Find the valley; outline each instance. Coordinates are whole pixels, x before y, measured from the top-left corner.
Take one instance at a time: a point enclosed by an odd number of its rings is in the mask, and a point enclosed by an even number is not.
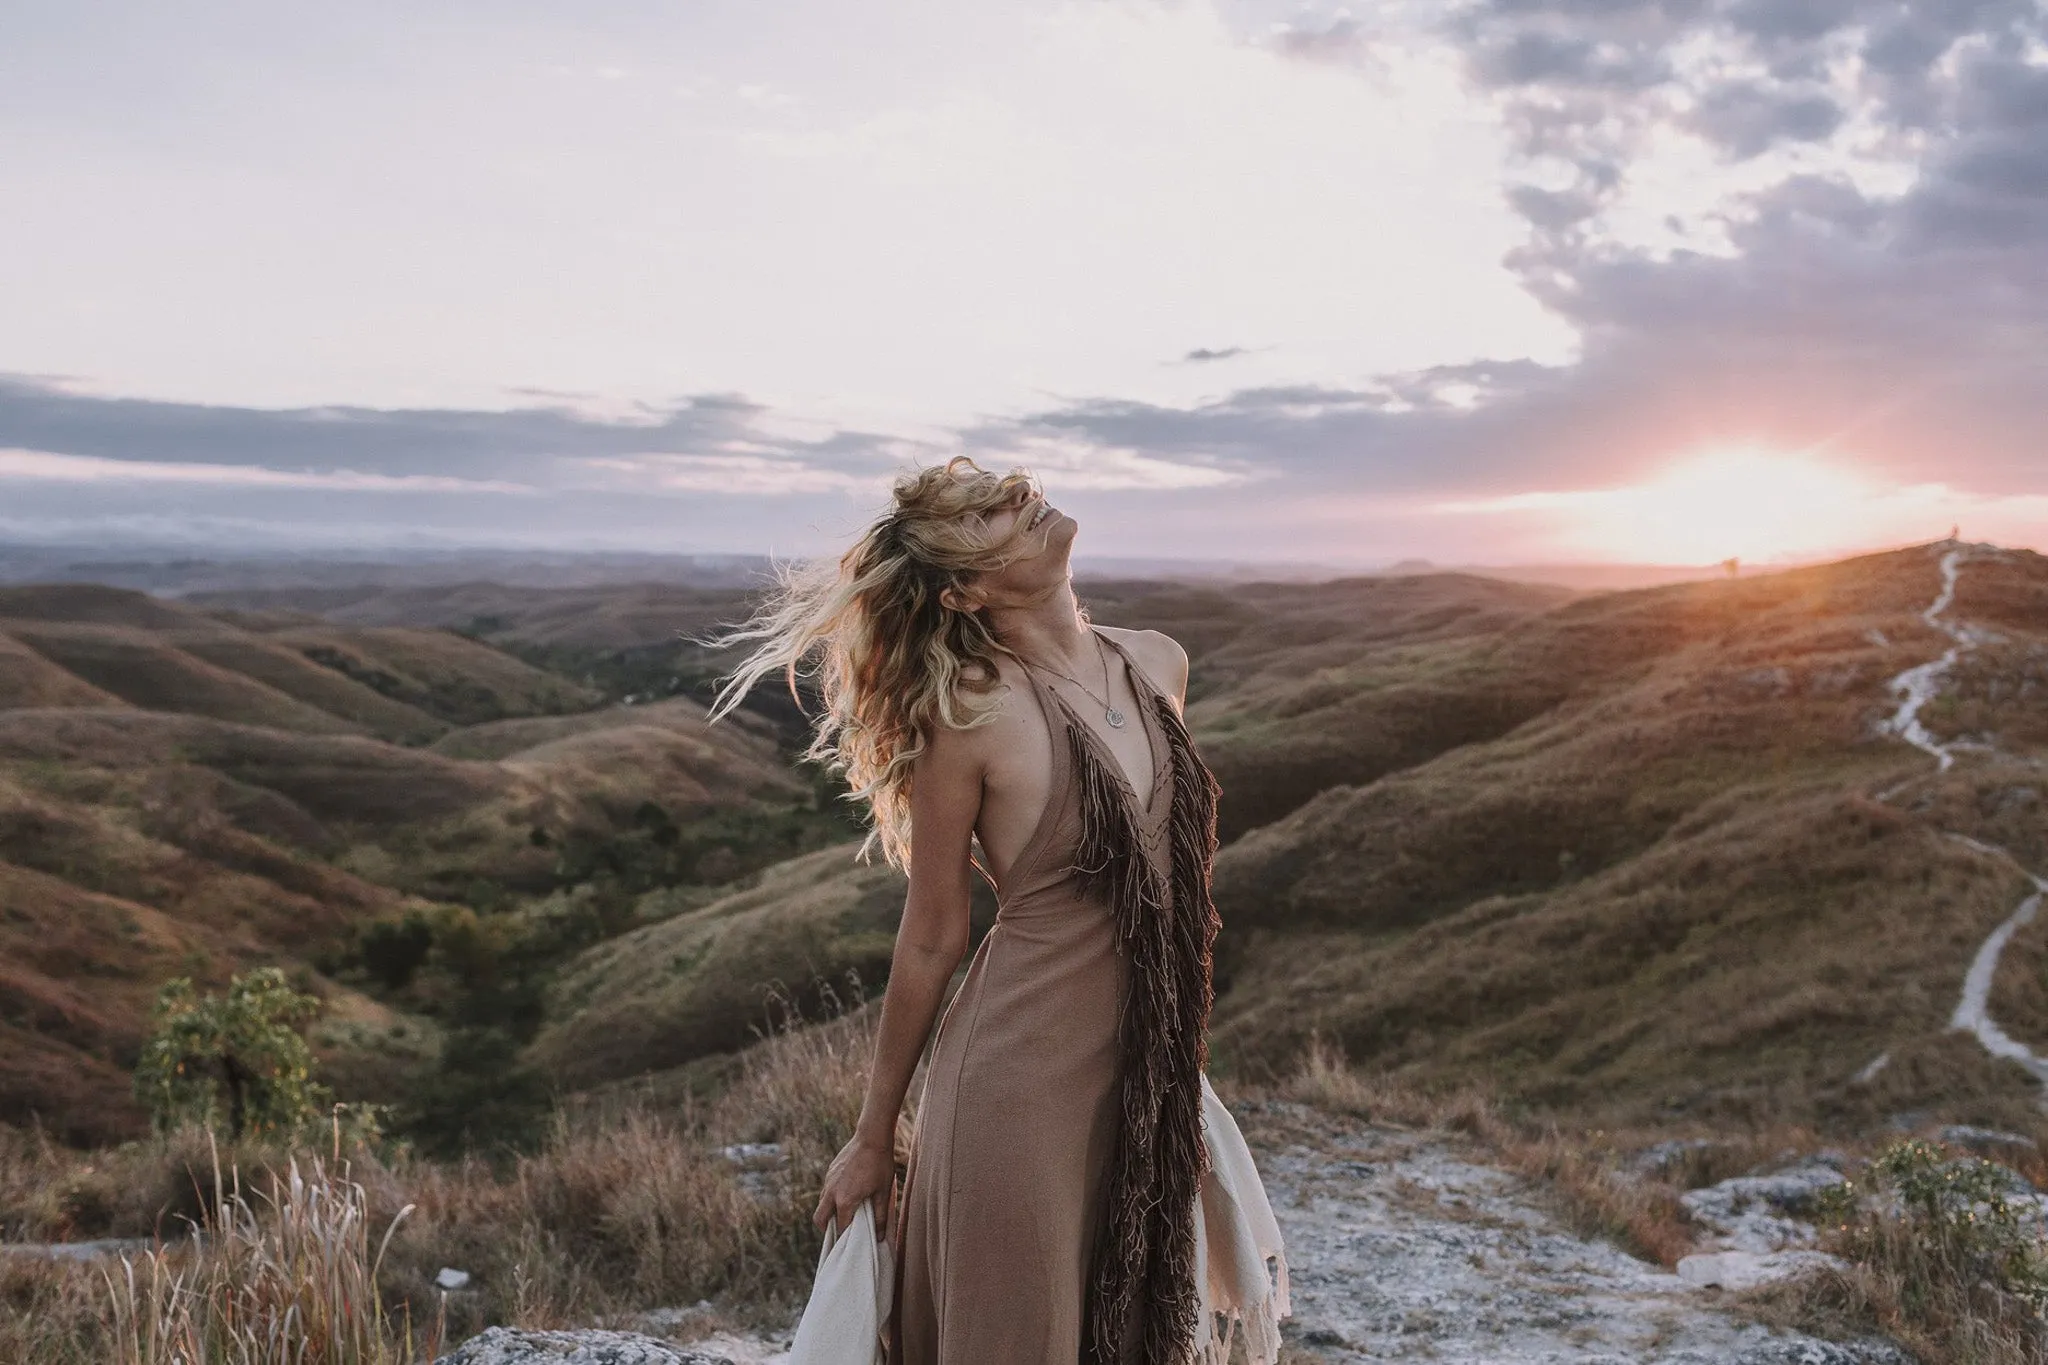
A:
[[[2048,858],[2048,561],[2029,553],[1944,543],[1780,573],[1595,594],[1457,573],[1262,585],[1093,579],[1080,586],[1096,620],[1171,632],[1193,656],[1189,720],[1224,789],[1214,1070],[1253,1082],[1284,1074],[1313,1038],[1416,1086],[1487,1083],[1520,1105],[1595,1122],[1800,1122],[1864,1130],[1905,1114],[2016,1127],[2034,1121],[2048,1031],[2048,943],[2033,913]],[[813,1018],[880,992],[901,879],[850,857],[857,830],[822,776],[792,764],[800,713],[772,692],[721,727],[703,724],[716,656],[690,640],[746,611],[743,588],[662,583],[521,587],[460,584],[217,590],[177,600],[79,583],[0,588],[0,1118],[95,1143],[140,1131],[125,1079],[156,987],[175,974],[215,983],[254,963],[283,963],[327,1002],[314,1041],[342,1097],[394,1103],[443,1083],[450,1040],[496,1059],[465,1083],[562,1095],[651,1077],[681,1093],[703,1088],[782,1011]]]

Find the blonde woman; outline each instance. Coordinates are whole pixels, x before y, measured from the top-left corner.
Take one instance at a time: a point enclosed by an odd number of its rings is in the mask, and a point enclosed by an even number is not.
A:
[[[1215,1312],[1260,1313],[1250,1335],[1268,1359],[1278,1348],[1264,1260],[1278,1234],[1204,1237],[1197,1215],[1230,1203],[1205,1184],[1205,1033],[1217,918],[1209,893],[1217,789],[1181,719],[1189,660],[1165,634],[1092,626],[1071,589],[1070,557],[1078,524],[1048,502],[1025,471],[996,475],[963,458],[901,478],[892,506],[838,561],[787,578],[778,597],[734,637],[755,645],[720,695],[720,715],[766,674],[812,671],[822,699],[810,755],[840,766],[873,817],[872,843],[909,874],[865,1101],[855,1135],[828,1168],[815,1221],[846,1226],[863,1200],[892,1228],[898,1264],[889,1360],[903,1365],[1166,1365],[1216,1356]],[[992,883],[1000,907],[939,1027],[902,1194],[889,1223],[894,1132],[910,1081],[969,940],[969,902],[973,875]],[[1258,1265],[1243,1300],[1217,1304],[1217,1264],[1235,1246]]]

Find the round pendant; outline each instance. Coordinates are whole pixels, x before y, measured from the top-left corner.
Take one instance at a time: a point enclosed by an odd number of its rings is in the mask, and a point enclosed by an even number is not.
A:
[[[1117,708],[1111,707],[1105,711],[1105,719],[1112,728],[1122,728],[1126,720],[1125,712]]]

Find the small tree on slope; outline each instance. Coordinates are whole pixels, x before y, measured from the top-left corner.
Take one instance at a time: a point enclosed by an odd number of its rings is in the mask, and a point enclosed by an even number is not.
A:
[[[201,995],[188,977],[173,979],[163,987],[153,1008],[154,1031],[142,1050],[135,1073],[136,1096],[149,1108],[160,1131],[191,1121],[214,1128],[224,1124],[233,1138],[292,1134],[328,1103],[328,1092],[311,1078],[312,1055],[298,1028],[319,1013],[319,1000],[293,989],[279,968],[263,968],[232,978],[225,996]]]

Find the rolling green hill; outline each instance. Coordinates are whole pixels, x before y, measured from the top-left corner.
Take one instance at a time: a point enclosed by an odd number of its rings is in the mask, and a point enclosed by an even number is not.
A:
[[[1225,786],[1215,1064],[1247,1074],[1288,1067],[1315,1033],[1364,1063],[1447,1084],[1482,1077],[1528,1102],[1622,1121],[1701,1116],[1871,1124],[1906,1109],[2012,1123],[2031,1113],[2041,1086],[1949,1024],[1973,959],[2030,888],[2020,869],[2048,870],[2048,561],[2027,553],[1967,551],[1947,622],[1985,631],[1921,712],[1936,737],[1960,741],[1951,773],[1895,733],[1897,675],[1942,655],[1952,639],[1922,617],[1942,588],[1941,545],[1774,575],[1587,596],[1446,576],[1218,591],[1174,585],[1100,584],[1090,601],[1098,620],[1167,629],[1193,654],[1190,721]],[[869,989],[889,918],[846,865],[821,854],[758,889],[588,950],[565,974],[537,1053],[572,1084],[668,1065],[729,1046],[764,982],[842,963],[837,945],[872,938]],[[2012,1036],[2048,1047],[2048,931],[2023,925],[1996,965],[1988,1010]]]
[[[329,1000],[326,1068],[362,1097],[390,1098],[433,1035],[432,1004],[383,989],[348,964],[364,932],[414,921],[456,925],[514,919],[521,900],[584,884],[635,891],[639,879],[716,883],[845,830],[829,811],[815,818],[812,783],[789,768],[770,729],[747,721],[711,730],[691,702],[608,708],[584,686],[447,631],[306,623],[263,630],[132,592],[68,585],[0,591],[0,1120],[38,1120],[64,1135],[97,1141],[136,1130],[125,1076],[156,990],[169,976],[194,975],[212,984],[253,963],[284,962]]]
[[[1457,574],[1224,587],[1125,582],[1086,585],[1096,620],[1172,632],[1192,653],[1189,721],[1224,785],[1215,1066],[1249,1075],[1287,1067],[1316,1033],[1364,1063],[1445,1085],[1482,1076],[1525,1102],[1620,1120],[1759,1116],[1868,1126],[1904,1110],[1996,1124],[2032,1113],[2041,1086],[1950,1022],[1971,1013],[1964,980],[2048,864],[2048,560],[2026,553],[1936,545],[1777,574],[1592,595]],[[98,590],[23,590],[0,605],[0,1115],[55,1114],[84,1136],[132,1128],[119,1076],[148,995],[165,975],[273,959],[300,963],[335,1003],[331,1067],[371,1091],[487,998],[557,1085],[585,1087],[692,1064],[748,1043],[778,989],[815,1006],[822,984],[881,990],[902,884],[856,863],[814,776],[790,766],[791,721],[772,707],[708,728],[695,691],[716,663],[676,637],[745,612],[738,595],[652,588],[509,591],[468,587],[274,595],[202,608]],[[2018,1045],[2048,1047],[2048,926],[2013,919],[1980,1004]],[[1955,648],[1956,659],[1904,693],[1897,680]],[[245,702],[262,724],[219,714]]]
[[[1853,1116],[1962,1100],[2012,1114],[2032,1105],[2037,1084],[1947,1027],[1977,948],[2024,898],[2024,868],[2048,866],[2039,715],[2048,695],[2048,561],[2027,553],[1980,554],[1964,561],[1952,617],[1999,634],[1935,697],[1923,719],[1966,746],[1949,774],[1887,727],[1899,704],[1890,681],[1951,643],[1919,616],[1941,587],[1936,554],[1917,550],[1739,582],[1693,585],[1579,600],[1512,628],[1488,644],[1483,663],[1508,691],[1552,691],[1558,700],[1511,731],[1364,783],[1337,785],[1225,850],[1215,883],[1228,928],[1217,1046],[1240,1065],[1280,1064],[1312,1030],[1339,1040],[1352,1055],[1435,1079],[1482,1074],[1532,1098],[1585,1111]],[[1991,1013],[2014,1035],[2048,1045],[2041,931],[2027,928],[1999,962]],[[1957,834],[2007,848],[2010,858],[1972,850]]]

